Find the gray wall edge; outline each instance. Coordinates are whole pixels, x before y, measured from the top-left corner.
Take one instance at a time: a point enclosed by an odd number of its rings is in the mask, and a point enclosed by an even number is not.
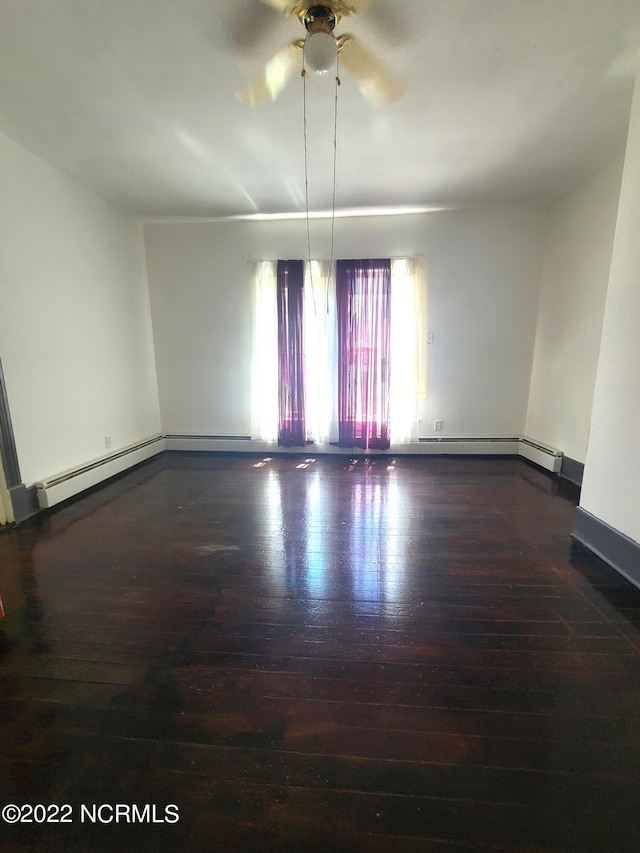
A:
[[[576,517],[575,529],[573,534],[574,538],[607,563],[638,588],[640,588],[640,544],[631,539],[583,509],[578,507]]]
[[[582,486],[584,470],[584,463],[579,462],[563,455],[560,477],[568,480],[578,486]]]
[[[37,491],[35,487],[28,487],[24,484],[20,484],[9,488],[12,503],[14,516],[16,524],[26,520],[39,512],[39,506],[37,498]]]

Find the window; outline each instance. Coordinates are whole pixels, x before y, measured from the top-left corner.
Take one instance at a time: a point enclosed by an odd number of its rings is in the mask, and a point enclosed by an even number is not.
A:
[[[426,394],[425,345],[426,311],[424,259],[417,258],[376,261],[338,261],[335,285],[327,262],[267,261],[256,264],[255,272],[252,437],[289,446],[303,446],[311,441],[323,444],[335,443],[345,447],[381,448],[408,443],[417,436],[418,416]]]

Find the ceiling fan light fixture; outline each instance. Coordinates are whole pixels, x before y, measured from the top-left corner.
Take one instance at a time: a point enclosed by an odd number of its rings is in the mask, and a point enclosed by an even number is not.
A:
[[[337,46],[335,38],[331,33],[325,32],[316,32],[307,34],[304,45],[304,53],[305,67],[320,75],[326,74],[335,66],[337,58]]]

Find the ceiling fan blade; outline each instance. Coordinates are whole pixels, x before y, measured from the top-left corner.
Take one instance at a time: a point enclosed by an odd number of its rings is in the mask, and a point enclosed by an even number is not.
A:
[[[354,7],[355,11],[359,13],[367,10],[376,0],[347,0],[348,5]]]
[[[364,96],[372,105],[379,107],[388,105],[399,99],[404,92],[404,86],[396,76],[351,35],[347,34],[337,38],[340,63],[353,75],[359,88]]]
[[[280,50],[267,62],[262,73],[236,94],[237,98],[253,106],[269,100],[274,101],[284,88],[293,74],[298,68],[302,70],[301,52],[304,42],[303,40],[296,40]]]
[[[262,0],[260,1],[282,12],[288,12],[296,2],[292,2],[292,0]]]

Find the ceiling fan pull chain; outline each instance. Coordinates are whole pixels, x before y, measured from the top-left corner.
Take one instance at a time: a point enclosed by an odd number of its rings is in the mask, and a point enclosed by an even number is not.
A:
[[[338,118],[338,91],[341,84],[339,76],[339,53],[336,58],[336,71],[335,84],[334,107],[334,128],[333,151],[333,175],[332,198],[331,235],[331,246],[329,270],[329,282],[333,276],[334,256],[335,211],[336,209],[336,184],[337,162],[337,140]],[[327,286],[326,295],[326,312],[329,313],[329,290]]]
[[[304,150],[304,167],[305,189],[306,224],[307,242],[307,254],[310,286],[311,290],[314,315],[316,314],[316,305],[313,275],[313,269],[311,259],[310,234],[309,199],[308,174],[308,145],[307,122],[307,86],[306,88],[307,76],[306,69],[304,65],[304,51],[303,53],[303,66],[301,74],[303,81],[303,128]]]

